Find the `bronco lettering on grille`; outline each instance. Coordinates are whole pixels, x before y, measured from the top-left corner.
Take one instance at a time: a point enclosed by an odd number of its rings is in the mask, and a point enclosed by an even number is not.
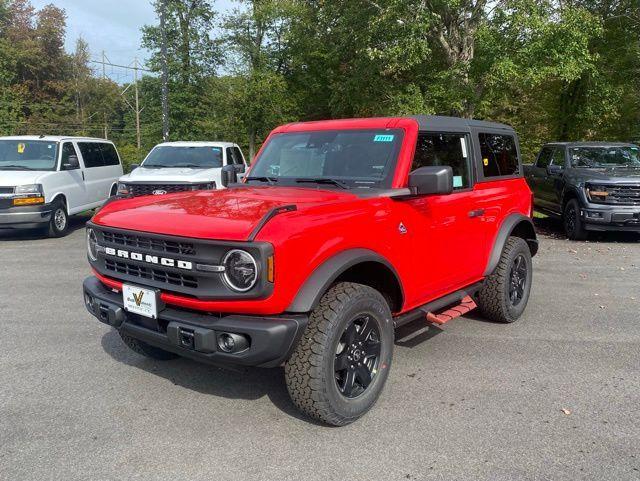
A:
[[[105,254],[112,256],[144,262],[151,264],[159,265],[187,270],[192,270],[193,266],[192,262],[182,260],[178,260],[170,258],[161,257],[153,255],[137,253],[121,249],[117,249],[110,247],[105,247]]]

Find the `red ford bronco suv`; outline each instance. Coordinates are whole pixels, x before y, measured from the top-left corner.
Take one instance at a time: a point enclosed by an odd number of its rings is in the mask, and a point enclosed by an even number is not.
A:
[[[532,258],[538,247],[531,219],[532,195],[522,175],[517,135],[510,127],[501,124],[445,117],[421,116],[295,123],[279,127],[270,134],[242,184],[231,185],[227,190],[190,192],[112,200],[97,213],[87,227],[88,256],[94,275],[84,281],[84,300],[89,313],[117,329],[125,343],[138,354],[161,360],[181,356],[218,365],[275,367],[283,365],[287,387],[295,405],[307,415],[329,424],[343,425],[358,419],[374,405],[388,377],[394,344],[394,328],[420,318],[439,325],[477,306],[491,320],[510,323],[520,317],[527,303],[532,280]]]

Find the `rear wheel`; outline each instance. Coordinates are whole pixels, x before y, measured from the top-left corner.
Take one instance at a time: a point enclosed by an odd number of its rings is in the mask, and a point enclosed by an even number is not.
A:
[[[377,400],[387,379],[392,357],[394,335],[390,309],[382,295],[371,287],[347,282],[337,284],[327,291],[317,308],[312,311],[306,332],[285,367],[285,375],[288,391],[295,405],[305,414],[325,423],[339,426],[351,423],[366,413]]]
[[[68,214],[64,202],[60,200],[54,202],[52,209],[50,221],[48,227],[48,235],[51,237],[63,237],[68,233],[69,223]]]
[[[580,205],[576,199],[572,199],[566,204],[563,215],[563,223],[566,236],[571,240],[586,240],[588,235],[580,215]]]
[[[514,237],[509,237],[506,243],[495,271],[486,279],[478,297],[478,306],[485,317],[493,321],[509,323],[516,321],[521,315],[526,307],[532,282],[532,263],[530,250],[526,242],[522,238]]]
[[[123,341],[130,349],[139,354],[146,357],[162,361],[175,359],[179,357],[177,354],[161,349],[129,336],[119,331],[118,332]]]

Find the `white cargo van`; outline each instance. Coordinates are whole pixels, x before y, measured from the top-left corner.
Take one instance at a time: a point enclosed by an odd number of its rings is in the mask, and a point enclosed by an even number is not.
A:
[[[41,228],[56,237],[63,236],[69,228],[68,216],[101,206],[107,198],[116,193],[118,179],[123,173],[120,157],[113,143],[103,139],[76,137],[44,136],[13,136],[0,138],[0,228]]]

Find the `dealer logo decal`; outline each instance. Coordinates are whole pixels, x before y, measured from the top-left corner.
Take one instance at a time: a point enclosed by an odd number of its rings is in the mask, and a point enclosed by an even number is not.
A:
[[[139,307],[141,305],[142,299],[144,295],[144,291],[140,291],[139,294],[133,293],[134,300],[136,304]]]

